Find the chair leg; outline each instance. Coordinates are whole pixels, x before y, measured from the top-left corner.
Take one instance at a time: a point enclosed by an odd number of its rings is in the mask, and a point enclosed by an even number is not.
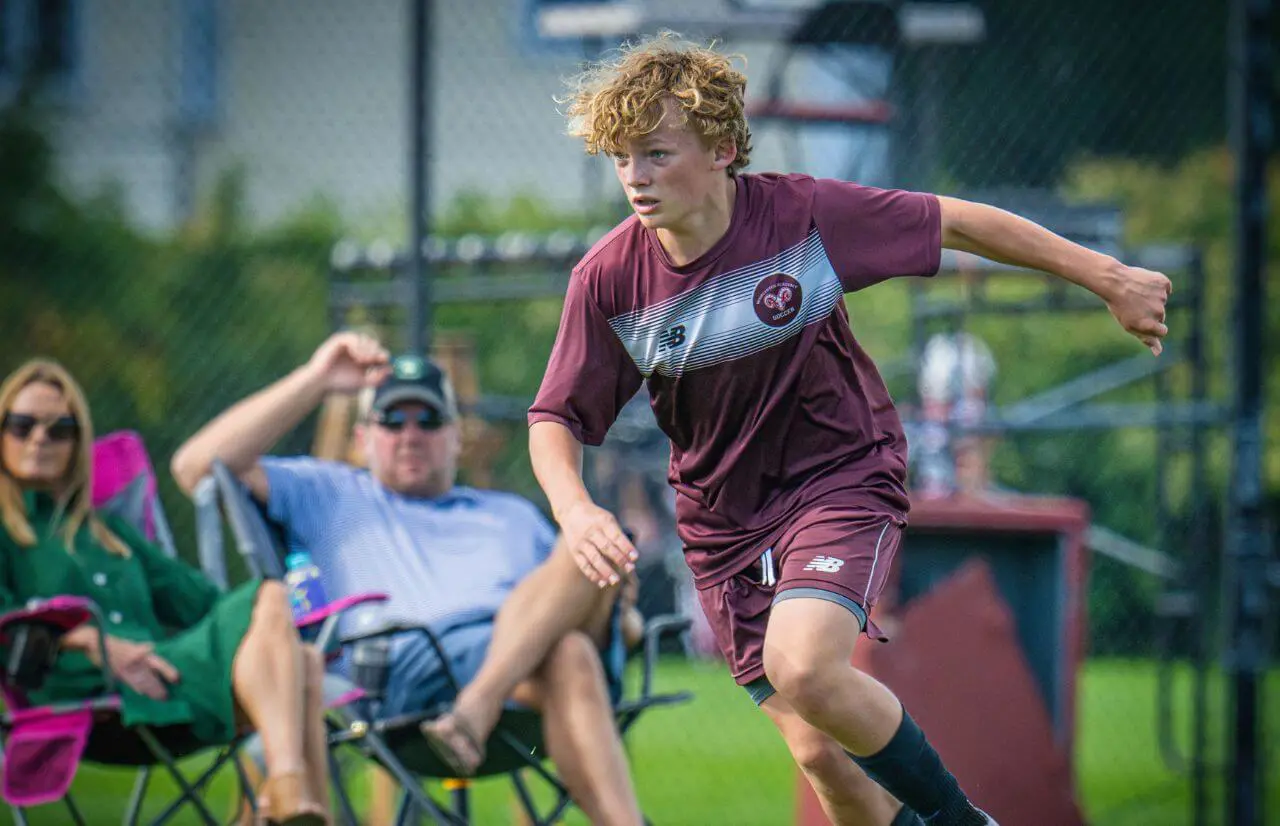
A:
[[[64,802],[72,816],[73,821],[79,826],[86,826],[86,822],[81,814],[77,805],[75,804],[74,799],[70,793],[64,795]]]
[[[333,788],[338,799],[341,812],[347,826],[359,826],[359,820],[356,814],[352,803],[343,783],[341,766],[334,751],[328,750],[329,769]]]
[[[554,818],[550,820],[543,820],[538,813],[536,804],[529,791],[521,771],[512,771],[510,775],[511,781],[523,808],[532,826],[543,826],[550,822],[554,822]]]
[[[147,727],[141,725],[137,730],[140,737],[155,756],[161,760],[169,774],[182,790],[182,796],[151,823],[155,826],[163,823],[184,805],[190,805],[195,808],[207,826],[220,826],[218,819],[211,811],[203,799],[199,796],[197,788],[192,785],[178,769],[176,762],[170,752],[164,747]],[[228,754],[223,754],[214,764],[215,769],[226,760]],[[202,782],[209,776],[209,771],[201,778]]]
[[[416,819],[416,807],[412,800],[407,792],[401,794],[401,797],[394,822],[395,826],[409,826],[412,817]]]
[[[238,756],[230,760],[234,766],[241,792],[242,802],[237,804],[237,810],[241,809],[243,805],[247,804],[251,815],[256,817],[258,810],[254,783],[244,763]]]
[[[470,781],[460,778],[446,779],[443,784],[448,791],[453,802],[453,812],[465,823],[470,823]]]
[[[238,751],[238,744],[225,748],[210,765],[193,781],[188,781],[191,788],[190,792],[179,797],[152,822],[152,826],[159,826],[171,818],[185,805],[189,802],[201,807],[206,806],[199,794],[214,776],[230,761],[242,773],[243,769],[235,758]],[[170,771],[176,778],[182,777],[177,772],[176,763],[172,761]],[[242,791],[248,791],[244,784],[248,777],[241,777]],[[251,805],[256,810],[253,798],[249,797]]]
[[[130,795],[124,821],[129,826],[137,826],[142,805],[149,782],[151,771],[151,767],[143,767],[139,772]]]
[[[445,811],[423,791],[417,778],[402,767],[392,752],[377,734],[369,733],[363,740],[365,746],[369,751],[397,781],[414,808],[423,811],[437,823],[446,826],[469,826],[468,822]],[[402,804],[400,816],[405,815],[405,805]],[[398,816],[397,823],[404,823]]]

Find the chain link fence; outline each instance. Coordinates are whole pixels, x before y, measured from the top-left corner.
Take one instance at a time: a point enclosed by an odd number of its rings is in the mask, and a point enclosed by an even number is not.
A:
[[[669,28],[745,57],[755,146],[751,171],[795,171],[984,200],[1022,213],[1075,240],[1167,273],[1176,284],[1168,354],[1156,363],[1121,336],[1103,306],[1035,277],[959,256],[944,259],[947,276],[928,283],[891,283],[848,299],[854,332],[881,367],[913,435],[913,479],[921,500],[952,495],[1070,497],[1088,505],[1087,655],[1079,665],[1073,770],[1080,809],[1095,826],[1223,823],[1227,696],[1219,668],[1221,511],[1226,495],[1231,158],[1226,147],[1227,4],[1177,0],[912,3],[485,0],[428,3],[425,143],[412,145],[412,0],[314,0],[305,4],[204,0],[5,0],[0,9],[0,319],[7,334],[0,371],[38,354],[60,358],[87,386],[98,430],[140,429],[161,469],[184,438],[231,403],[302,363],[331,328],[372,327],[394,347],[405,346],[411,153],[426,152],[427,241],[422,252],[435,353],[451,367],[469,411],[464,479],[542,499],[527,463],[523,419],[554,337],[569,267],[626,209],[606,160],[584,157],[556,109],[563,77],[628,37]],[[698,629],[662,677],[701,692],[693,707],[643,721],[633,744],[638,784],[656,823],[789,823],[798,786],[781,741],[721,672]],[[697,611],[672,531],[663,442],[640,402],[626,412],[607,446],[588,457],[592,486],[638,533],[645,552],[643,606],[650,612]],[[279,451],[340,454],[346,412],[333,403],[284,440]],[[191,510],[164,472],[161,492],[179,537],[193,534]],[[1268,688],[1272,753],[1280,711],[1274,679]],[[1276,771],[1270,771],[1269,814],[1280,817]]]

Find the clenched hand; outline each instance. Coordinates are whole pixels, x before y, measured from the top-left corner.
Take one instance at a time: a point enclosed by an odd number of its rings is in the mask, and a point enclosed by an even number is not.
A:
[[[1172,290],[1172,283],[1166,276],[1158,272],[1136,267],[1122,266],[1113,282],[1113,287],[1103,297],[1111,313],[1126,331],[1138,338],[1155,355],[1159,355],[1163,350],[1162,340],[1169,331],[1165,323],[1166,305]]]

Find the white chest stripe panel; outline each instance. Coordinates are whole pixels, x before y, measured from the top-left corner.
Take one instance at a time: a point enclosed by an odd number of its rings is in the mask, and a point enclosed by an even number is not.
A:
[[[766,260],[723,275],[655,305],[610,319],[609,323],[644,376],[656,374],[677,378],[684,372],[752,355],[774,346],[798,334],[807,325],[825,320],[840,302],[844,291],[815,230],[806,240]],[[780,272],[790,276],[800,284],[800,305],[795,316],[782,326],[767,325],[756,312],[755,291],[761,281]]]

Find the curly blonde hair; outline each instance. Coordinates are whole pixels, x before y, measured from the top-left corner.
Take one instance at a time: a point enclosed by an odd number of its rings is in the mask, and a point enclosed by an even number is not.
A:
[[[614,57],[592,64],[570,82],[571,92],[559,102],[568,106],[565,113],[570,121],[569,134],[584,139],[588,155],[622,153],[624,141],[652,133],[662,122],[664,100],[670,98],[679,103],[687,124],[710,146],[728,137],[735,144],[738,154],[727,170],[731,177],[749,164],[751,134],[745,116],[746,76],[732,65],[736,59],[745,65],[745,57],[723,55],[712,48],[683,40],[671,32],[664,32],[652,38],[623,46]]]

